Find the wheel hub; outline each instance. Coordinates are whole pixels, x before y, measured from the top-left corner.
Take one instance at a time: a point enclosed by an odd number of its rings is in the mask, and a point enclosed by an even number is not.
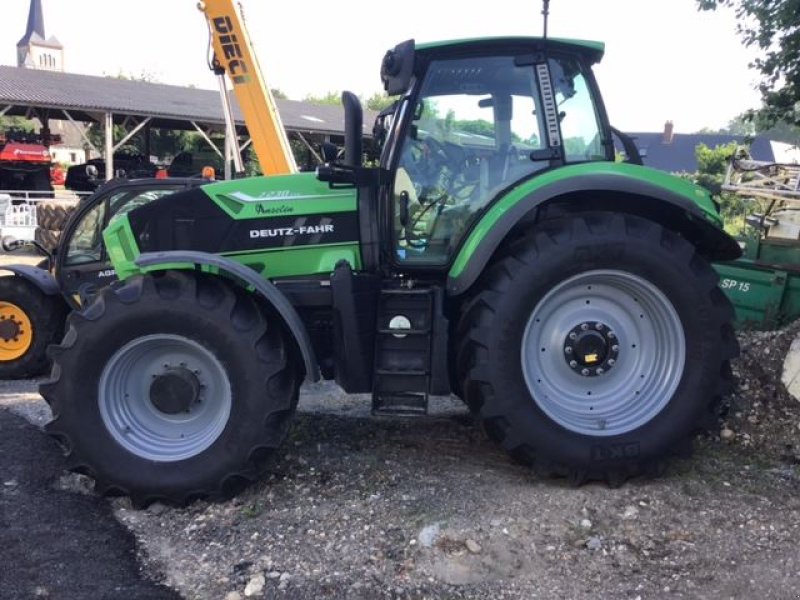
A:
[[[618,359],[619,351],[619,345],[615,333],[604,322],[583,322],[573,328],[566,336],[563,347],[564,357],[571,370],[585,377],[594,377],[602,375],[614,367]]]
[[[31,347],[34,341],[33,334],[33,328],[31,320],[25,311],[19,306],[13,303],[0,301],[0,362],[10,362],[19,360],[24,357]]]
[[[171,415],[190,412],[192,407],[199,401],[201,385],[196,375],[186,367],[168,367],[163,373],[156,376],[150,385],[149,394],[150,401],[160,412]]]
[[[4,316],[0,316],[0,337],[3,341],[7,342],[18,339],[21,332],[21,324],[12,318],[7,318]]]

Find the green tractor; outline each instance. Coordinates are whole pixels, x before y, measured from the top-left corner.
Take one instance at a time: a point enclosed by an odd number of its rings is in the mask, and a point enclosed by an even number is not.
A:
[[[723,231],[716,206],[706,190],[641,165],[616,162],[612,135],[620,136],[636,163],[634,144],[611,128],[591,70],[604,54],[602,43],[538,38],[499,38],[416,45],[410,40],[387,52],[380,71],[387,93],[400,99],[377,119],[373,137],[379,153],[363,166],[361,109],[356,96],[345,92],[346,159],[321,167],[317,173],[236,180],[187,190],[158,199],[115,220],[104,232],[108,255],[121,281],[102,291],[90,305],[70,316],[64,342],[52,348],[53,376],[40,389],[55,415],[47,430],[66,446],[74,468],[95,478],[98,492],[130,495],[136,504],[224,497],[258,476],[260,467],[286,437],[303,380],[333,379],[348,393],[371,393],[375,414],[425,414],[429,394],[460,395],[491,436],[514,457],[549,475],[617,484],[639,474],[658,474],[671,454],[690,452],[693,433],[716,422],[721,401],[731,386],[730,360],[739,352],[732,326],[733,312],[709,263],[739,257],[739,245]]]

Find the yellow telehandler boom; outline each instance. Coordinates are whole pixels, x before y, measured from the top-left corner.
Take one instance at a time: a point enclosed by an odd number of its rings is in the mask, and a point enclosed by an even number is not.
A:
[[[207,19],[214,53],[214,69],[217,74],[226,73],[232,85],[250,135],[262,172],[266,175],[284,174],[297,172],[297,167],[273,97],[265,83],[240,12],[232,0],[203,0],[196,5]],[[224,80],[220,77],[222,94],[228,130],[235,140],[235,129],[225,88]],[[237,172],[241,170],[239,151],[234,151],[234,158]]]

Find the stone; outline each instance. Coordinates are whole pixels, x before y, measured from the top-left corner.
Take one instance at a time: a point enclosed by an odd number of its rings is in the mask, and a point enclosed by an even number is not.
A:
[[[580,524],[581,528],[586,529],[591,529],[593,525],[591,521],[588,519],[581,519]]]
[[[797,400],[800,400],[800,334],[792,342],[790,347],[784,359],[783,368],[781,379],[789,394]]]
[[[480,545],[475,541],[471,539],[466,539],[465,545],[468,551],[473,554],[479,554],[482,549]]]
[[[434,523],[423,528],[418,535],[418,541],[422,546],[427,548],[432,547],[440,532],[440,523]]]
[[[596,551],[602,549],[602,539],[598,536],[593,536],[586,540],[586,546],[589,550]]]
[[[256,596],[261,595],[264,589],[266,582],[265,578],[263,574],[258,574],[251,578],[247,584],[245,588],[244,593],[245,597],[252,597]]]
[[[635,506],[629,505],[625,507],[622,518],[626,520],[632,520],[637,518],[639,514],[639,509]]]
[[[242,596],[236,591],[230,591],[224,598],[224,600],[242,600]]]
[[[723,428],[720,432],[720,438],[725,441],[729,441],[734,439],[736,435],[734,431],[726,427],[727,428]]]

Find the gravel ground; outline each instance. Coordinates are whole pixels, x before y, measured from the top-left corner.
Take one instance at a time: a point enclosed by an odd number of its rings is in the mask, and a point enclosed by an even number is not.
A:
[[[436,399],[431,417],[409,420],[369,417],[369,398],[343,395],[329,384],[305,388],[289,440],[263,480],[226,503],[210,505],[201,501],[183,510],[156,504],[144,511],[133,510],[125,498],[111,501],[115,516],[134,533],[145,570],[189,599],[286,598],[693,598],[797,598],[800,581],[800,403],[787,395],[779,381],[784,352],[800,328],[800,323],[778,332],[741,334],[742,358],[735,363],[738,386],[720,434],[698,438],[694,457],[673,462],[664,478],[634,481],[616,490],[593,484],[573,489],[561,481],[539,479],[527,469],[516,465],[488,441],[457,400]],[[31,382],[0,383],[0,404],[38,424],[49,417]],[[89,482],[71,474],[73,489],[85,489]]]

